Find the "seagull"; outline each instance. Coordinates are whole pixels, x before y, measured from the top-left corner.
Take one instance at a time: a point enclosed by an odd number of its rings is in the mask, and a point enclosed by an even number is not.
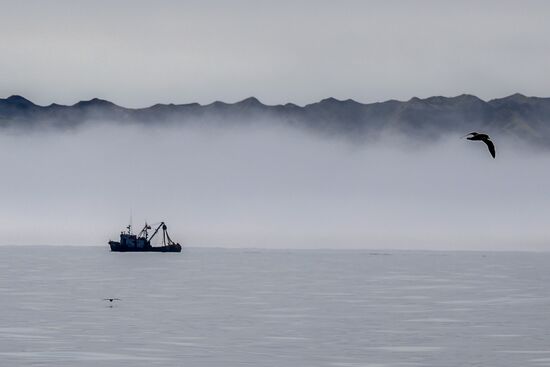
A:
[[[113,301],[117,301],[122,299],[116,298],[105,298],[102,300],[107,301],[109,301],[111,304]]]
[[[472,132],[462,137],[467,137],[468,140],[477,141],[483,141],[487,146],[492,157],[495,158],[496,154],[495,147],[489,136],[486,134],[476,132]]]

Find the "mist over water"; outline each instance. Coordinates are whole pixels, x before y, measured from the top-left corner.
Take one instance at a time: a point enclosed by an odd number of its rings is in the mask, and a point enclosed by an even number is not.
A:
[[[165,220],[174,239],[190,246],[303,248],[493,249],[546,249],[548,207],[550,203],[550,153],[529,150],[514,142],[495,138],[498,159],[492,160],[483,143],[469,142],[456,136],[449,136],[436,142],[418,141],[390,134],[362,143],[338,137],[319,136],[309,132],[267,124],[229,127],[174,126],[156,127],[98,123],[68,132],[31,132],[0,135],[1,198],[0,229],[3,244],[103,244],[116,237],[132,216],[136,228],[146,220],[152,223]]]

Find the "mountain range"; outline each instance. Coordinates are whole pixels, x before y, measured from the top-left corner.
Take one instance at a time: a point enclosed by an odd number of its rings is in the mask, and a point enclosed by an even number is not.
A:
[[[220,102],[203,105],[197,103],[185,104],[158,104],[145,108],[125,108],[108,101],[96,98],[69,106],[56,104],[41,107],[21,96],[16,95],[0,100],[0,129],[29,129],[46,128],[71,129],[90,123],[105,121],[114,123],[151,125],[168,124],[282,124],[330,135],[341,135],[360,139],[377,136],[385,131],[395,131],[415,137],[436,138],[448,133],[464,134],[473,131],[486,132],[493,136],[506,136],[518,138],[527,142],[550,147],[550,98],[528,97],[521,94],[515,94],[502,98],[485,101],[475,96],[464,94],[454,97],[444,97],[438,96],[421,99],[415,97],[407,101],[388,100],[384,102],[364,104],[351,100],[324,99],[316,103],[300,106],[290,103],[282,105],[266,105],[253,97],[232,104]]]

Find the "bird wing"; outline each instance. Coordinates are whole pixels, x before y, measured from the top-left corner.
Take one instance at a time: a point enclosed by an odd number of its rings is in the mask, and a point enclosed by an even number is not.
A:
[[[493,142],[489,139],[484,139],[483,142],[487,145],[490,152],[493,158],[497,157],[496,156],[495,146],[494,146]]]

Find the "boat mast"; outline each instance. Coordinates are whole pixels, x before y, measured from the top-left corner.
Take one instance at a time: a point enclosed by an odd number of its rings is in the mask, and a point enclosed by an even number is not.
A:
[[[151,229],[151,226],[146,223],[145,224],[145,225],[141,231],[140,232],[138,236],[139,237],[144,237],[147,241],[148,237],[148,230]]]

